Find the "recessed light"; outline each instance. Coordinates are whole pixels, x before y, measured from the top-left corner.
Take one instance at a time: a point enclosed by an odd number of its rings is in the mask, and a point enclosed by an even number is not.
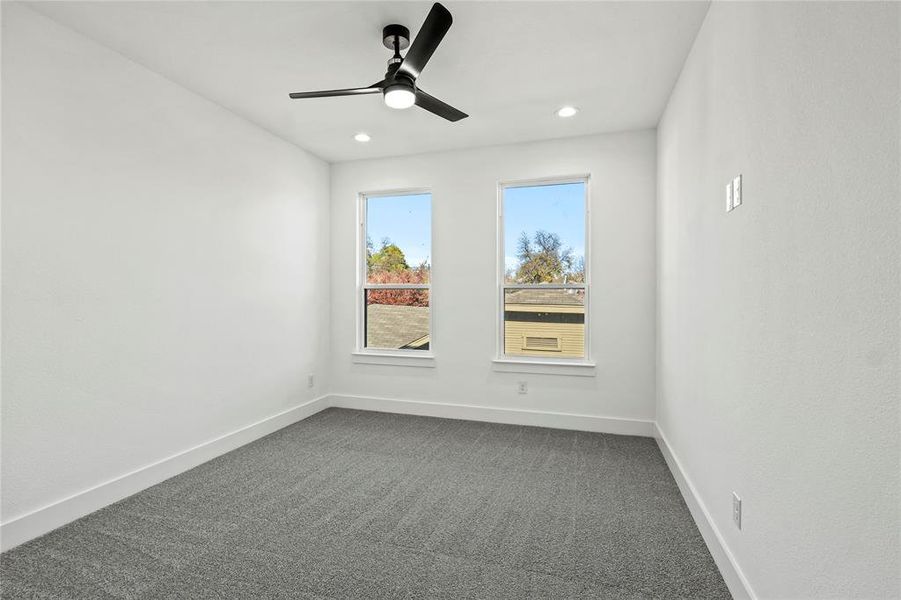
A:
[[[366,143],[364,142],[368,142],[372,139],[371,138],[368,134],[364,132],[360,132],[355,135],[354,138],[356,141]]]
[[[558,109],[556,113],[558,117],[565,118],[571,117],[578,113],[579,109],[575,107],[571,106],[564,106]]]

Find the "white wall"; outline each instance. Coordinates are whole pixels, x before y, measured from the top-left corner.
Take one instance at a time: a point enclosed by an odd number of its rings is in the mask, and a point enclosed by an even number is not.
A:
[[[659,340],[658,423],[753,589],[762,598],[899,598],[899,246],[899,4],[857,3],[713,3],[658,129],[659,203]],[[725,183],[741,172],[745,203],[730,214],[725,213]],[[735,489],[744,500],[743,530],[732,526],[730,493]]]
[[[2,359],[2,519],[4,523],[43,506],[321,395],[328,370],[328,165],[155,74],[20,5],[3,2]],[[320,377],[318,388],[308,389],[305,375],[314,371]]]
[[[645,131],[338,164],[332,167],[331,251],[332,281],[332,392],[342,394],[636,419],[654,419],[655,283],[655,132]],[[591,174],[592,244],[591,345],[597,368],[595,377],[498,373],[491,370],[496,351],[497,286],[496,277],[497,186],[499,181],[579,174]],[[433,190],[433,351],[436,356],[435,369],[357,364],[350,359],[354,347],[356,202],[358,193],[417,187]],[[517,395],[516,381],[529,381],[529,395]]]

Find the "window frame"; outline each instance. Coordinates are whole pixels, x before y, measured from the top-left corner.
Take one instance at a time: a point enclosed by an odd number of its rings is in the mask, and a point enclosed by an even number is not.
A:
[[[405,366],[431,366],[430,361],[434,356],[434,300],[432,290],[433,259],[432,255],[433,213],[432,209],[433,197],[432,190],[427,188],[405,188],[401,189],[360,192],[357,199],[356,289],[355,348],[353,353],[360,362],[370,362],[374,364],[395,364]],[[366,255],[367,200],[371,198],[428,194],[430,204],[429,237],[429,284],[373,284],[368,282],[368,273]],[[429,349],[389,349],[369,348],[365,347],[366,303],[366,292],[371,289],[424,289],[428,291],[429,303]],[[429,362],[422,362],[417,359],[425,359]]]
[[[497,297],[498,301],[496,325],[496,339],[497,349],[495,363],[502,370],[507,370],[503,365],[519,365],[540,367],[537,372],[546,372],[541,367],[550,367],[553,374],[555,367],[594,367],[591,357],[590,315],[591,279],[591,238],[590,173],[579,175],[546,177],[530,179],[499,181],[497,191]],[[584,187],[584,221],[585,230],[584,283],[574,284],[506,284],[504,202],[505,190],[512,188],[558,185],[582,183]],[[509,289],[580,289],[584,291],[584,357],[535,356],[509,355],[505,353],[505,292]],[[570,370],[566,374],[583,374]],[[515,366],[509,370],[520,372]],[[593,375],[593,371],[584,373]]]

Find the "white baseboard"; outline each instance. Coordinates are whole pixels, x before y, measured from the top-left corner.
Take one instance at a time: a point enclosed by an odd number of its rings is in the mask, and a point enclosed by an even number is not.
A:
[[[392,399],[351,395],[334,394],[329,396],[329,405],[333,407],[466,420],[542,427],[648,437],[654,437],[654,421],[578,414],[485,406]]]
[[[675,454],[659,424],[655,424],[655,437],[666,462],[670,469],[694,520],[703,538],[733,597],[738,600],[756,600],[757,597],[711,516],[708,510]]]
[[[328,407],[327,396],[322,396],[261,420],[140,468],[21,516],[0,524],[0,551],[4,551],[32,539],[174,476],[239,447],[312,415]]]

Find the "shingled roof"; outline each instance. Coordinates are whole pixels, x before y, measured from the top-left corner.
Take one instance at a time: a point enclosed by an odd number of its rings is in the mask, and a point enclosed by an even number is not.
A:
[[[507,291],[505,297],[505,304],[512,304],[559,305],[580,306],[584,306],[584,294],[581,290],[567,289],[532,289],[519,289]]]
[[[371,304],[367,307],[367,336],[366,345],[370,348],[384,348],[399,349],[408,346],[414,342],[420,347],[428,343],[429,329],[429,307],[375,304]]]

